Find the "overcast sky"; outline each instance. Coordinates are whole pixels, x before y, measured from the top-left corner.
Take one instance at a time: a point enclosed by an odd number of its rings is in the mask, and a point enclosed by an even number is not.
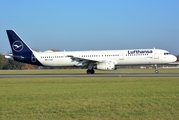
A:
[[[167,50],[173,54],[179,54],[179,0],[0,0],[0,53],[6,54],[11,51],[5,30],[12,29],[16,31],[31,48],[37,48],[41,51],[44,51],[48,49],[54,49],[70,51],[75,50],[96,50],[119,49],[128,49],[153,48],[153,47]]]

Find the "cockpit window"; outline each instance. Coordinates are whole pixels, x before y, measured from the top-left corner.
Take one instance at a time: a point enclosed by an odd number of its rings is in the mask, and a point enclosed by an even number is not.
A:
[[[165,53],[163,54],[165,55],[169,55],[171,54],[167,52]]]

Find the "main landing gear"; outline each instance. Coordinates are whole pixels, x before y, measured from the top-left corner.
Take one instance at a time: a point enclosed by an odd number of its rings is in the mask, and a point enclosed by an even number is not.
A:
[[[159,72],[157,66],[157,64],[155,64],[155,73],[158,74]]]
[[[93,69],[89,69],[85,72],[88,74],[94,74],[95,72],[95,70]]]

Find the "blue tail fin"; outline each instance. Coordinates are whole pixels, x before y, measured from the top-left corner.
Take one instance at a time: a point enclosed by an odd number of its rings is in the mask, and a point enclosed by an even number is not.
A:
[[[36,58],[34,54],[35,53],[21,38],[12,30],[6,30],[8,38],[9,38],[10,45],[12,50],[13,55],[12,56],[15,61],[17,61],[31,64],[38,65],[42,65]]]
[[[9,40],[12,51],[14,56],[21,56],[25,54],[28,55],[26,54],[30,54],[31,56],[32,51],[22,39],[12,30],[6,30]]]

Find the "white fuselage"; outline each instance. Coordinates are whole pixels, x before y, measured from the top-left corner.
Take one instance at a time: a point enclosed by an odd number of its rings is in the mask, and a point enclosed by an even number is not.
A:
[[[64,51],[60,52],[33,52],[35,57],[34,61],[36,59],[37,59],[45,66],[81,66],[79,65],[83,64],[83,59],[84,61],[88,60],[92,61],[96,61],[96,63],[103,62],[111,61],[112,62],[116,65],[129,65],[156,64],[164,64],[177,61],[175,56],[170,54],[168,51],[159,49],[133,49],[131,50],[110,50],[90,51],[74,51],[68,52]],[[81,61],[72,60],[70,56],[72,56],[81,59]]]

